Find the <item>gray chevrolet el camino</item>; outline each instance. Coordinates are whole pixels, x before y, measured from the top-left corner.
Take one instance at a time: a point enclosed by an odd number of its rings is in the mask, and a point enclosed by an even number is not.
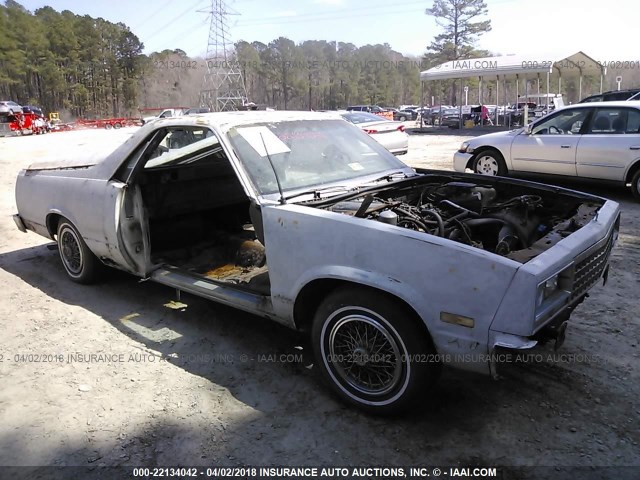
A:
[[[377,414],[399,411],[420,402],[432,387],[442,364],[489,374],[496,374],[495,348],[528,349],[549,338],[561,343],[568,318],[598,279],[607,277],[609,257],[619,229],[619,204],[579,192],[519,180],[441,171],[413,170],[356,127],[330,113],[298,112],[230,112],[162,119],[145,126],[102,161],[33,166],[19,173],[16,186],[17,225],[22,231],[30,230],[56,241],[64,269],[73,281],[87,284],[97,279],[105,265],[271,319],[309,333],[318,365],[331,388],[346,402]]]

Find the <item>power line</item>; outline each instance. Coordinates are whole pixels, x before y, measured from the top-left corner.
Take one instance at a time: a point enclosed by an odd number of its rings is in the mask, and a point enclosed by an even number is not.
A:
[[[286,19],[279,21],[273,21],[259,22],[248,24],[238,23],[238,27],[267,25],[274,25],[296,23],[304,23],[331,20],[351,20],[342,16],[329,17],[301,19],[299,20],[288,17]],[[395,16],[401,14],[407,14],[407,9],[387,12],[367,13],[358,14],[358,18],[366,17]]]
[[[161,33],[165,33],[164,29],[176,21],[195,9],[195,7],[204,2],[204,0],[197,0],[185,10],[180,14],[178,16],[174,17],[168,22],[164,25],[158,28],[144,39],[147,40]]]
[[[383,5],[342,9],[330,12],[302,14],[294,17],[284,17],[280,16],[262,17],[260,19],[250,20],[243,22],[239,22],[238,25],[259,25],[269,23],[293,23],[297,21],[306,21],[306,17],[312,21],[329,20],[339,18],[345,18],[346,14],[355,12],[364,11],[370,12],[375,9],[383,9],[419,5],[424,6],[424,2],[420,2],[412,1],[412,2],[393,4],[395,5]],[[385,15],[385,12],[380,12],[375,15]],[[398,12],[406,12],[406,9]],[[369,15],[358,15],[361,16],[371,16]]]
[[[153,19],[158,13],[162,12],[164,8],[174,1],[172,0],[167,0],[167,1],[154,11],[151,15],[147,17],[140,23],[131,29],[133,30],[131,31],[139,29],[142,25],[146,24],[149,20]]]
[[[195,33],[200,33],[197,27],[205,26],[209,18],[204,18],[206,19],[201,19],[196,23],[187,28],[171,39],[163,43],[169,49],[174,42],[179,39],[183,39],[190,38]]]

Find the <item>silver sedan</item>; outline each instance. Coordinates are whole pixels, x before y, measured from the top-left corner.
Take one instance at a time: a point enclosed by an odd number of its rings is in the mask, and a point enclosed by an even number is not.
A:
[[[406,154],[408,150],[408,135],[404,130],[404,125],[400,122],[388,120],[374,114],[366,112],[351,112],[340,114],[344,119],[358,126],[392,153],[396,155]]]
[[[18,104],[12,101],[0,101],[0,113],[7,113],[11,115],[15,114],[16,113],[22,113],[23,111],[22,107]]]
[[[632,194],[640,201],[640,102],[626,101],[578,104],[558,110],[521,129],[484,135],[464,142],[454,156],[454,169],[460,172],[470,169],[479,174],[503,176],[509,174],[564,177],[595,179],[602,183],[610,183],[624,186],[631,185]]]

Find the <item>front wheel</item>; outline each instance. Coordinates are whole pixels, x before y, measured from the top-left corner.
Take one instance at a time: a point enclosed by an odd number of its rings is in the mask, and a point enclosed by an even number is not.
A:
[[[474,159],[472,168],[474,173],[492,176],[503,176],[507,174],[507,167],[501,154],[492,150],[485,150],[478,153]]]
[[[74,225],[70,223],[67,219],[63,218],[59,223],[57,233],[57,240],[60,257],[64,268],[71,280],[77,283],[86,284],[94,283],[98,279],[102,265],[98,259],[88,247]]]
[[[638,170],[633,176],[631,182],[631,189],[632,193],[636,200],[640,200],[640,170]]]
[[[332,293],[322,302],[315,315],[312,331],[312,339],[315,357],[325,379],[336,394],[344,401],[371,413],[382,414],[398,413],[413,406],[419,401],[427,402],[427,391],[435,381],[440,369],[430,337],[419,319],[403,304],[394,298],[366,288],[345,288]]]

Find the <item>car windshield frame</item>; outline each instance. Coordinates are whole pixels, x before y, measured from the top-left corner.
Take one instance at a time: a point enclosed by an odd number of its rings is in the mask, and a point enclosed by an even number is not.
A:
[[[359,128],[342,119],[318,120],[290,120],[278,122],[260,122],[233,126],[226,131],[226,138],[256,192],[262,197],[278,194],[278,179],[287,196],[300,191],[317,189],[329,185],[342,185],[357,186],[373,176],[379,176],[389,171],[412,170],[404,163]],[[271,162],[277,173],[277,180]]]

